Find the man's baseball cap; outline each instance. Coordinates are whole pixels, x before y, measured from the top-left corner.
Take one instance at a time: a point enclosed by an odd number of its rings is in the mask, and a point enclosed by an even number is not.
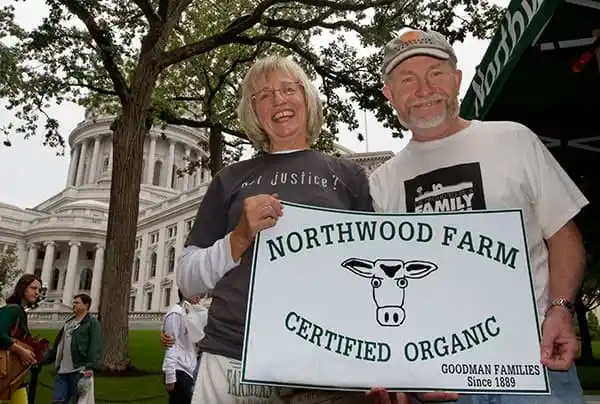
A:
[[[382,71],[384,75],[390,73],[398,64],[407,59],[414,56],[421,55],[429,56],[444,60],[451,60],[457,64],[457,57],[452,47],[445,37],[438,32],[432,31],[411,30],[406,32],[391,40],[385,45],[383,58]]]

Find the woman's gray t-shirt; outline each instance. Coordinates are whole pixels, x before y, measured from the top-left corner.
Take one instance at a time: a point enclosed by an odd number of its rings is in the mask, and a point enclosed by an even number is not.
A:
[[[281,200],[322,207],[361,211],[373,211],[367,176],[362,167],[353,161],[336,158],[314,150],[305,150],[288,153],[276,154],[266,154],[228,166],[214,177],[200,205],[193,228],[186,242],[186,246],[209,247],[232,231],[238,223],[244,199],[252,195],[277,193]],[[242,356],[243,336],[249,287],[252,246],[242,256],[239,266],[232,269],[217,283],[213,291],[204,338],[199,344],[202,351],[240,360]]]

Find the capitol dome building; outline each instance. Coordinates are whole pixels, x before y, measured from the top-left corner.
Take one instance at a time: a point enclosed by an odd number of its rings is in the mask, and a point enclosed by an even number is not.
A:
[[[65,189],[28,210],[0,202],[0,250],[12,250],[17,254],[20,267],[25,273],[37,273],[48,288],[47,298],[38,310],[57,313],[70,311],[73,296],[78,293],[89,293],[93,299],[92,312],[97,310],[101,284],[108,214],[112,163],[111,116],[97,116],[88,111],[84,120],[73,129],[68,138],[71,154]],[[135,246],[129,305],[130,313],[161,313],[178,300],[174,273],[177,258],[192,227],[198,207],[211,178],[209,170],[199,168],[191,175],[178,176],[177,170],[184,168],[186,159],[197,159],[206,155],[202,145],[207,144],[207,137],[202,131],[181,126],[169,126],[152,128],[145,144],[137,236]],[[353,159],[370,171],[392,156],[392,152],[355,153],[339,145],[337,150],[343,158]]]

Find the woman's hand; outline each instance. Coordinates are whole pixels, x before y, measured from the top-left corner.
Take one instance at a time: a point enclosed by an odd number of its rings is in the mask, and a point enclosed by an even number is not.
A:
[[[165,348],[169,348],[173,346],[175,341],[172,337],[162,331],[161,332],[160,337],[161,343]]]
[[[261,194],[244,199],[241,216],[238,224],[232,232],[230,240],[232,257],[236,262],[250,246],[259,231],[272,227],[282,215],[282,207],[277,194]]]
[[[33,351],[29,349],[19,346],[15,344],[14,346],[16,347],[16,352],[20,359],[22,364],[26,366],[34,365],[37,362],[36,357]]]

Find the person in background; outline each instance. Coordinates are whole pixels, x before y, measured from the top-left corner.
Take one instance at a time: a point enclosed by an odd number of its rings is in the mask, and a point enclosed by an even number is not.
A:
[[[0,308],[0,350],[8,351],[9,353],[17,355],[24,366],[29,367],[37,363],[38,359],[36,352],[25,344],[19,343],[32,337],[28,326],[27,315],[25,308],[32,306],[37,302],[41,294],[42,283],[40,278],[36,275],[32,274],[25,274],[19,278],[11,295],[6,301],[6,305]],[[26,385],[23,381],[10,396],[9,404],[28,404]],[[9,380],[2,381],[3,389],[8,388]]]
[[[583,404],[584,400],[574,363],[579,348],[573,325],[574,301],[584,275],[585,253],[580,233],[573,220],[588,201],[547,149],[537,135],[524,125],[514,122],[486,122],[462,119],[459,115],[459,90],[463,73],[457,68],[457,56],[448,41],[440,33],[411,30],[393,39],[384,48],[383,68],[384,94],[396,110],[400,123],[412,131],[412,139],[404,149],[373,172],[370,178],[371,188],[375,209],[382,212],[438,212],[452,210],[522,209],[539,317],[543,321],[540,354],[541,363],[548,368],[551,395],[543,396],[509,395],[448,395],[446,399],[457,399],[459,403],[474,404],[498,403],[502,404],[543,403]],[[453,203],[457,192],[465,196],[460,203]]]
[[[165,388],[169,396],[169,404],[191,404],[194,382],[198,359],[198,354],[196,345],[191,333],[186,326],[186,304],[186,300],[180,291],[178,291],[179,302],[171,307],[164,317],[162,334],[163,338],[163,343],[167,348],[165,352],[162,368],[164,374]],[[194,304],[198,304],[200,297],[190,299],[189,303]],[[205,319],[199,318],[198,321],[205,325]],[[204,329],[202,325],[198,324],[200,328]]]
[[[102,367],[102,339],[100,326],[98,320],[89,313],[92,300],[88,294],[79,294],[73,297],[73,309],[74,315],[67,320],[59,332],[51,348],[43,359],[43,364],[55,363],[57,373],[55,379],[52,401],[53,404],[66,404],[70,402],[76,403],[80,400],[87,399],[93,403],[93,376],[95,371],[100,371]]]
[[[178,287],[186,297],[211,291],[212,297],[204,338],[199,342],[202,353],[192,403],[226,404],[244,401],[256,403],[295,402],[314,403],[361,403],[371,400],[363,393],[318,392],[302,390],[284,391],[269,387],[249,389],[239,384],[245,319],[249,285],[252,246],[257,232],[275,225],[283,212],[281,200],[322,207],[361,211],[373,211],[367,176],[361,166],[350,160],[340,159],[312,149],[311,145],[320,137],[323,123],[322,105],[317,90],[301,67],[289,57],[269,56],[256,61],[243,79],[238,114],[242,127],[259,152],[256,157],[227,166],[215,175],[200,204],[193,228],[178,261],[176,273]]]

